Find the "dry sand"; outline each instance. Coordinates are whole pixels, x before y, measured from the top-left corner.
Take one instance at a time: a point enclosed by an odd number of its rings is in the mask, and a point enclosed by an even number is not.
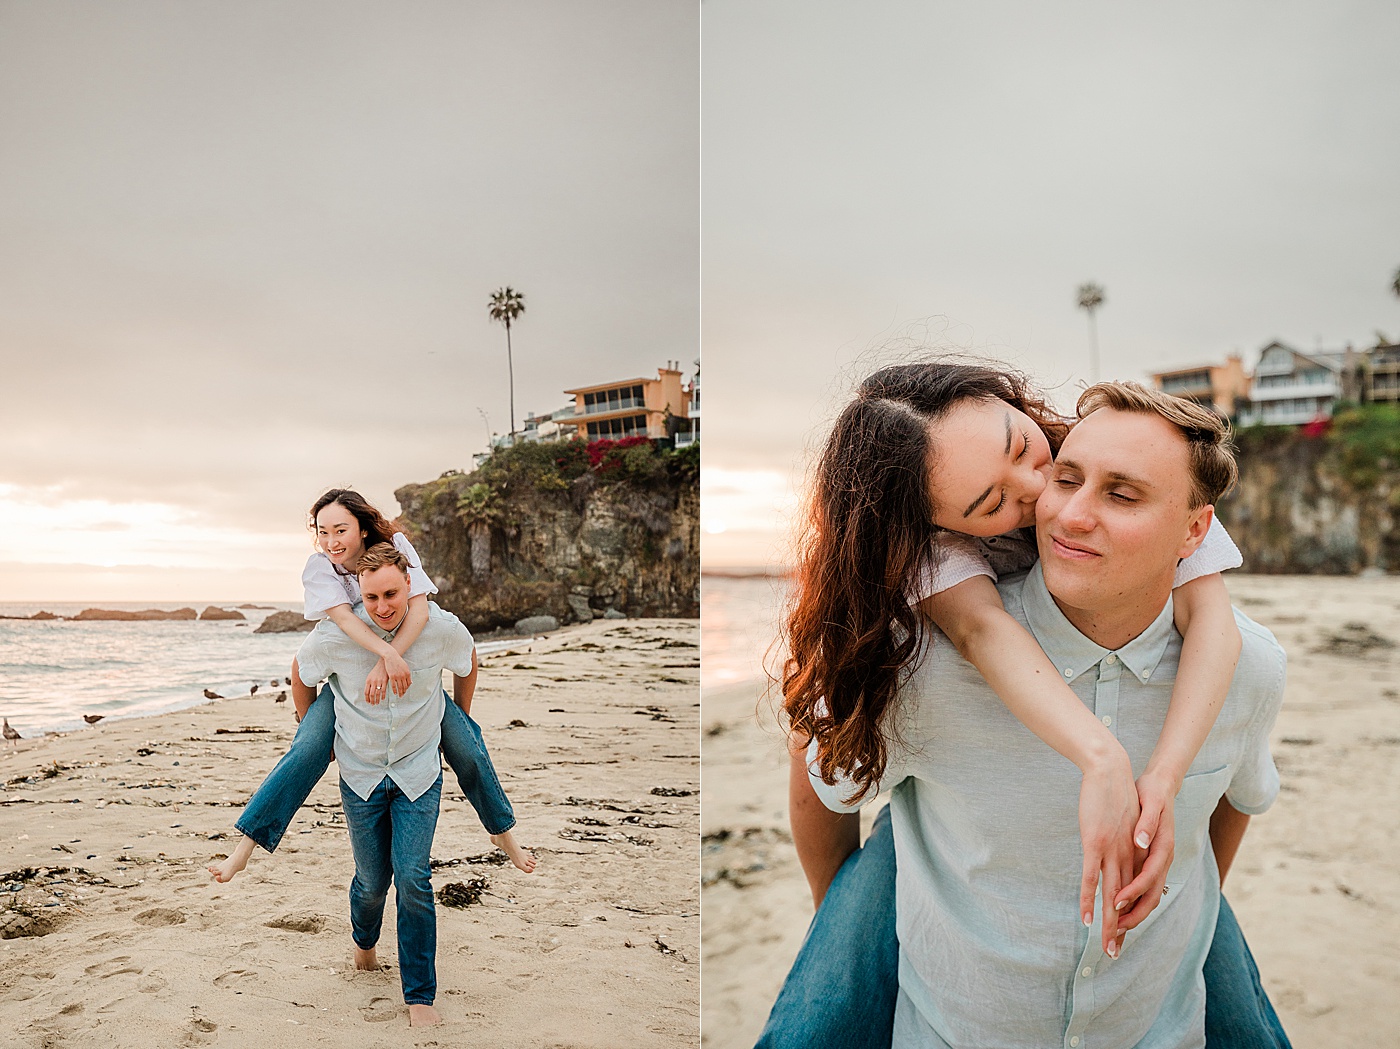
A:
[[[347,894],[353,867],[333,764],[272,857],[258,849],[248,869],[228,885],[212,885],[204,866],[233,847],[236,814],[294,735],[292,705],[264,693],[150,718],[104,722],[83,731],[18,743],[0,755],[0,924],[10,936],[27,921],[53,922],[54,932],[0,941],[0,1044],[37,1047],[294,1046],[677,1046],[698,1044],[698,622],[682,620],[599,621],[486,657],[473,709],[519,819],[517,835],[540,859],[535,874],[470,859],[496,852],[448,773],[433,857],[459,863],[434,872],[435,888],[485,873],[491,884],[480,904],[461,910],[438,905],[438,1007],[447,1022],[438,1028],[409,1029],[397,973],[392,892],[378,954],[390,971],[364,974],[351,968]],[[4,874],[45,867],[48,875]]]
[[[1400,642],[1400,579],[1231,576],[1227,579],[1237,605],[1275,634],[1290,656],[1285,703],[1272,738],[1283,789],[1273,809],[1252,821],[1226,890],[1259,965],[1262,980],[1296,1049],[1400,1046],[1400,865],[1400,649],[1385,647],[1367,635]],[[786,817],[786,758],[771,719],[756,724],[754,712],[759,685],[705,693],[703,755],[704,1045],[709,1049],[751,1047],[806,930],[812,906],[788,835]]]

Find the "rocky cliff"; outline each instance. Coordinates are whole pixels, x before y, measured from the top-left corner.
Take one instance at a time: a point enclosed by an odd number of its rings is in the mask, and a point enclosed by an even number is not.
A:
[[[1340,413],[1329,428],[1253,427],[1237,433],[1241,477],[1238,488],[1218,506],[1218,513],[1244,555],[1244,570],[1261,573],[1350,574],[1365,570],[1400,572],[1400,411],[1383,404]]]
[[[586,621],[613,608],[629,616],[697,617],[699,613],[699,446],[662,452],[643,439],[616,442],[529,444],[501,451],[471,475],[451,471],[434,481],[403,486],[395,493],[403,512],[400,519],[440,590],[435,600],[477,631],[509,625],[528,615],[553,615],[561,621]]]

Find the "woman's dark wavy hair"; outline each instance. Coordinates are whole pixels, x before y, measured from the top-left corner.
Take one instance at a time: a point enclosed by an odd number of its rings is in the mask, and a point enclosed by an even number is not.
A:
[[[784,623],[788,654],[781,675],[784,710],[794,736],[817,740],[817,769],[826,784],[843,774],[855,783],[861,798],[882,778],[888,757],[880,723],[921,642],[920,616],[908,599],[909,587],[935,558],[930,478],[940,456],[956,455],[956,449],[932,449],[928,426],[964,399],[1000,399],[1022,411],[1040,426],[1056,453],[1069,428],[1019,374],[1000,367],[936,361],[889,366],[869,376],[837,419],[817,463],[805,522],[799,533],[794,595]]]
[[[340,505],[353,515],[365,533],[364,544],[365,551],[380,543],[392,543],[392,537],[403,530],[387,519],[356,491],[349,489],[330,489],[313,503],[308,515],[308,527],[315,536],[317,516],[322,509],[333,503]]]

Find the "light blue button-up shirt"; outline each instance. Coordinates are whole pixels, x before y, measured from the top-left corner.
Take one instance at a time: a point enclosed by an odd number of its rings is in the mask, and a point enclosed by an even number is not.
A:
[[[889,767],[882,786],[897,785],[890,801],[897,856],[897,926],[900,945],[900,992],[893,1047],[995,1046],[999,1049],[1185,1049],[1204,1045],[1204,964],[1220,902],[1218,871],[1208,841],[1208,820],[1223,794],[1238,811],[1257,814],[1272,804],[1279,786],[1267,739],[1282,701],[1285,656],[1269,631],[1236,612],[1244,644],[1239,666],[1219,718],[1183,783],[1175,805],[1176,852],[1167,880],[1170,892],[1148,919],[1128,936],[1119,960],[1101,950],[1101,901],[1093,928],[1084,928],[1077,903],[1082,851],[1078,825],[1079,771],[1020,724],[973,668],[937,632],[892,709]],[[1072,689],[1125,746],[1136,776],[1142,773],[1164,724],[1182,641],[1173,625],[1171,601],[1145,632],[1115,652],[1098,646],[1074,628],[1055,605],[1038,566],[998,583],[1006,610],[1028,628]],[[828,806],[840,811],[850,785],[825,786],[815,775],[812,783]]]
[[[391,686],[382,702],[372,705],[364,701],[364,683],[380,658],[362,648],[328,619],[321,621],[304,642],[297,656],[300,677],[309,686],[328,676],[335,703],[335,753],[342,781],[366,801],[386,775],[413,801],[434,784],[440,771],[438,752],[444,706],[442,675],[444,668],[464,677],[471,671],[474,642],[469,630],[453,615],[429,603],[429,617],[422,633],[404,655],[413,679],[405,696],[395,696]],[[385,641],[393,638],[370,620],[361,605],[354,610]]]

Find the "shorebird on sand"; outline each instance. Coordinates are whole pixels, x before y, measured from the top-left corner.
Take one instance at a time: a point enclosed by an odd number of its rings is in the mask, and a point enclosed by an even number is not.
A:
[[[250,692],[250,696],[257,693],[260,686],[259,683],[254,682],[251,686]]]
[[[272,688],[278,686],[279,682],[276,678],[269,680],[269,684]]]
[[[220,699],[224,698],[221,695],[206,688],[203,690],[203,694],[206,699]]]
[[[3,737],[10,743],[14,743],[23,737],[17,730],[10,726],[7,719],[3,719]]]
[[[281,691],[275,699],[275,703],[282,703],[286,701],[287,695],[285,691]]]
[[[293,683],[291,679],[288,675],[285,679],[285,684],[289,686]]]
[[[104,715],[83,715],[83,719],[88,725],[95,724],[104,718]]]

